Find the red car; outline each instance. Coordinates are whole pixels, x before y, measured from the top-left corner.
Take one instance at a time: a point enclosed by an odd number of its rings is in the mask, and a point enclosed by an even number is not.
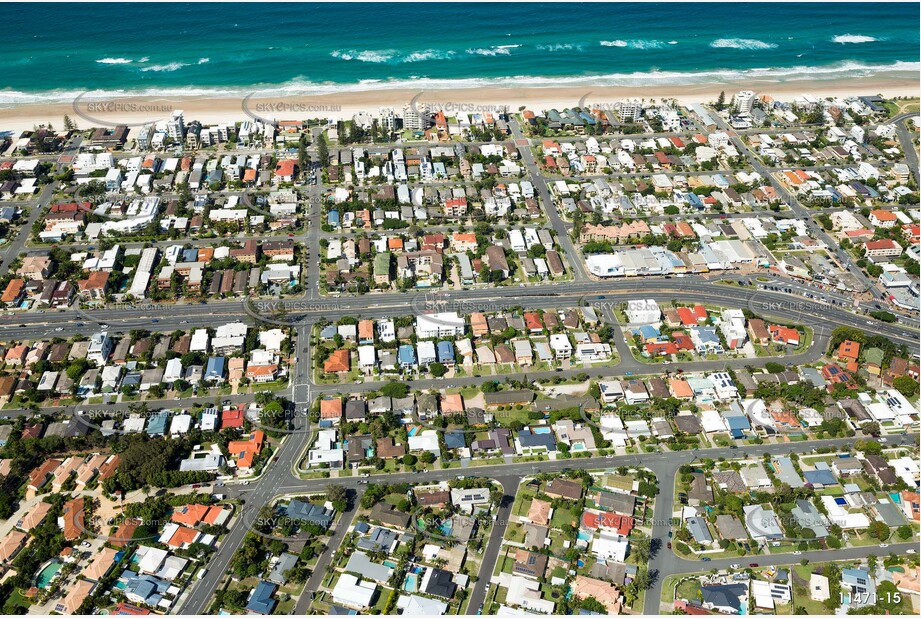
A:
[[[759,566],[758,563],[750,563],[749,566],[750,568],[754,568]]]
[[[670,549],[672,549],[672,542],[669,541],[667,544],[667,548]]]

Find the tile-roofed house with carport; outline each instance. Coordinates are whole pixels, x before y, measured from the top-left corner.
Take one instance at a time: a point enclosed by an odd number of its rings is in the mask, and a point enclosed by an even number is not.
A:
[[[320,399],[320,421],[327,421],[336,424],[342,417],[343,412],[342,399],[337,397],[336,398]]]
[[[40,525],[45,520],[53,505],[47,502],[41,501],[34,506],[25,516],[16,523],[16,527],[28,532]]]
[[[528,511],[527,520],[532,523],[538,525],[545,526],[549,525],[552,508],[550,503],[546,501],[535,498],[532,501]]]
[[[86,531],[85,524],[85,500],[82,496],[64,503],[61,519],[64,539],[68,541],[73,541],[77,539]]]

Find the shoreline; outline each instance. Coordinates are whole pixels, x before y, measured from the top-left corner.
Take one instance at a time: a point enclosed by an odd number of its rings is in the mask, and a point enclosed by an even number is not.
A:
[[[255,117],[280,120],[301,120],[313,118],[349,119],[360,111],[376,114],[380,108],[392,108],[399,114],[403,106],[413,101],[463,112],[493,112],[502,105],[513,111],[522,106],[537,109],[574,107],[582,100],[589,105],[629,98],[673,98],[684,104],[713,101],[722,90],[729,97],[738,90],[750,90],[782,99],[804,94],[820,97],[840,97],[881,94],[886,97],[918,97],[919,81],[917,73],[901,77],[870,77],[845,80],[806,80],[783,82],[755,81],[675,86],[632,87],[626,86],[511,88],[455,88],[420,90],[400,89],[369,89],[317,95],[295,95],[271,97],[176,97],[126,96],[102,101],[87,99],[74,103],[29,103],[0,109],[0,132],[20,132],[50,122],[56,127],[62,126],[64,116],[68,114],[81,130],[96,126],[123,124],[137,125],[167,118],[173,110],[183,110],[187,120],[197,120],[207,125],[240,121]]]

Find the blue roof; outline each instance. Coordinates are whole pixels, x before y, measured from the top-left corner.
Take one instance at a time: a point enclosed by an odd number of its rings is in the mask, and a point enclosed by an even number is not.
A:
[[[260,614],[271,614],[277,602],[273,596],[278,587],[276,584],[264,581],[260,581],[255,588],[246,606],[247,611]]]
[[[692,330],[696,331],[698,337],[702,343],[711,343],[720,344],[720,339],[714,327],[692,327]]]
[[[454,347],[451,341],[439,341],[437,344],[437,356],[439,362],[454,361],[455,358]]]
[[[327,216],[327,222],[331,225],[338,226],[340,222],[340,218],[338,210],[330,210]]]
[[[205,373],[205,378],[214,377],[222,377],[224,376],[226,361],[225,357],[220,356],[218,357],[210,357],[207,362]]]
[[[400,346],[398,353],[398,359],[401,364],[415,364],[416,362],[415,350],[413,346],[409,344],[404,344]]]
[[[728,426],[731,429],[747,430],[752,428],[747,417],[743,415],[723,414],[724,418]]]
[[[161,435],[165,433],[169,415],[167,411],[162,411],[149,417],[147,425],[146,432],[149,435]]]
[[[660,334],[659,329],[654,326],[650,325],[643,325],[638,329],[641,336],[645,339],[651,339],[658,338]]]
[[[198,250],[194,248],[183,249],[183,262],[193,262],[197,261],[198,255]]]
[[[466,447],[466,443],[464,433],[461,431],[450,431],[445,433],[444,438],[446,448],[453,449]]]
[[[814,485],[821,485],[825,486],[837,484],[837,481],[833,473],[829,470],[815,470],[811,471],[807,471],[803,472],[803,476],[807,483]]]

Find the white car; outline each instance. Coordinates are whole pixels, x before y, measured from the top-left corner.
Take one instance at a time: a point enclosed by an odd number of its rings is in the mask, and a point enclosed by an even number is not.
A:
[[[63,327],[58,327],[54,329],[55,331],[56,332],[60,332],[64,330]]]
[[[884,544],[886,543],[878,545],[881,548],[888,548],[889,546],[889,544]]]
[[[800,551],[795,551],[794,550],[793,555],[802,555],[802,552]]]

